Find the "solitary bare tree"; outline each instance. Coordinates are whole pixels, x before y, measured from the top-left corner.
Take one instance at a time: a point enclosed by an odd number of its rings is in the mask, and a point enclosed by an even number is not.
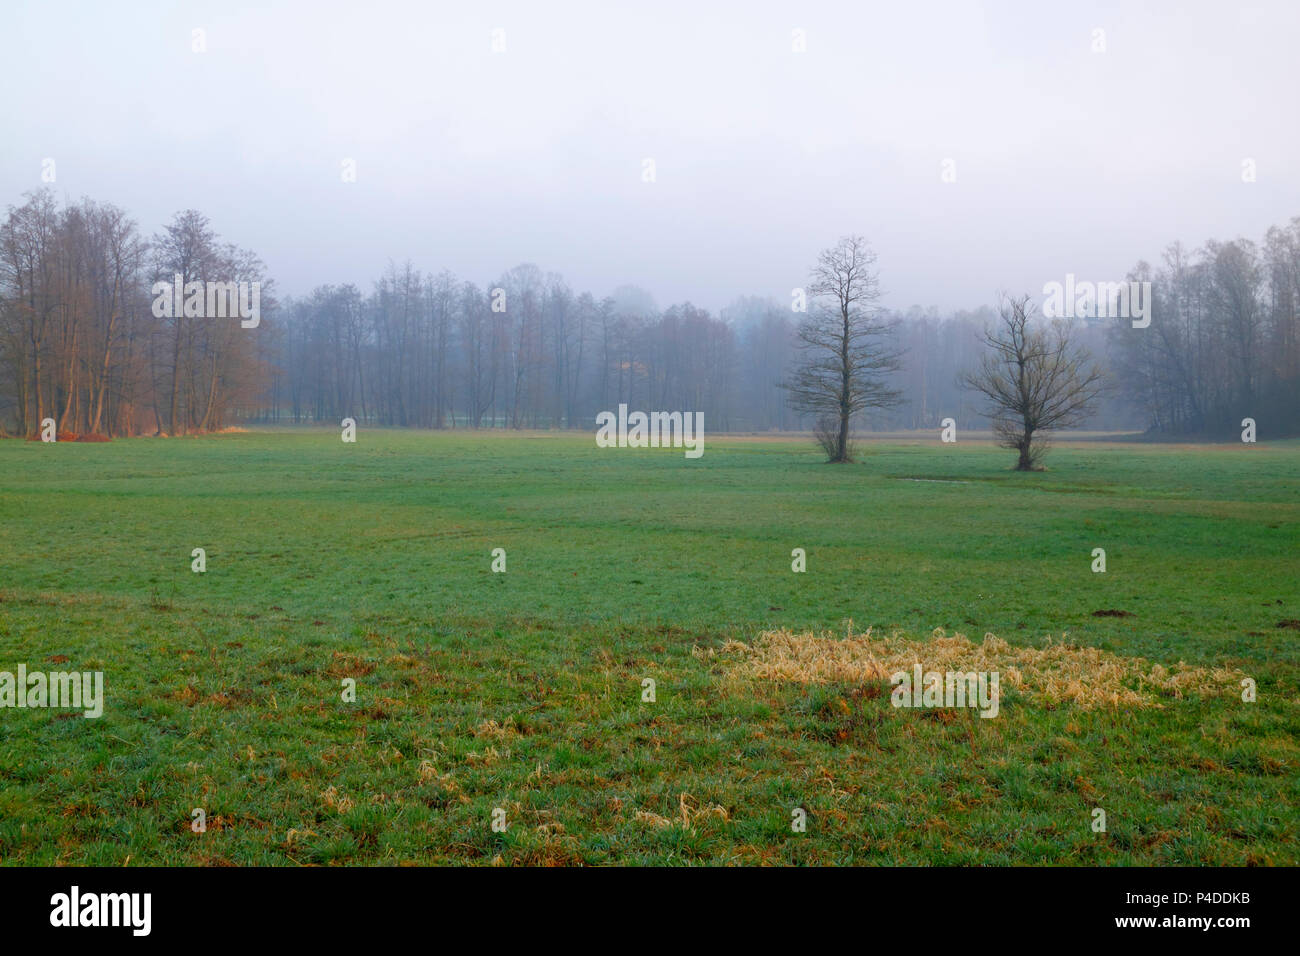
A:
[[[1028,295],[1014,299],[1004,298],[1000,305],[1001,326],[984,331],[983,340],[988,349],[978,370],[962,375],[962,384],[981,393],[989,402],[988,414],[1000,446],[1019,451],[1017,470],[1039,470],[1051,431],[1076,425],[1088,415],[1104,388],[1103,371],[1093,362],[1088,352],[1073,342],[1071,325],[1059,319],[1047,327],[1030,326],[1031,300]]]
[[[888,345],[895,324],[881,320],[875,303],[880,294],[878,276],[872,269],[877,257],[863,237],[850,235],[820,254],[808,287],[809,312],[797,331],[804,358],[785,385],[794,408],[818,415],[815,432],[830,462],[850,462],[849,431],[851,417],[860,410],[897,405],[901,392],[888,386],[886,376],[900,368],[900,353]]]

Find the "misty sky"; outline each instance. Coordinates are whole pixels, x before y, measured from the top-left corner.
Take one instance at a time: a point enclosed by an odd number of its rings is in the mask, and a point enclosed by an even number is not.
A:
[[[353,281],[366,289],[391,258],[485,283],[525,260],[562,273],[574,288],[604,295],[625,282],[648,288],[661,306],[686,300],[715,311],[743,293],[788,298],[822,248],[849,232],[865,234],[877,249],[886,306],[973,307],[991,303],[997,290],[1033,292],[1068,272],[1093,280],[1120,279],[1140,257],[1155,262],[1169,240],[1252,238],[1300,213],[1300,3],[983,3],[491,3],[8,3],[0,14],[6,40],[0,62],[0,205],[41,187],[42,159],[55,159],[59,198],[88,196],[124,206],[150,234],[182,207],[203,210],[222,237],[260,253],[281,293],[302,294],[319,283]],[[342,159],[356,159],[357,182],[341,182]],[[790,51],[794,28],[806,31],[807,53]],[[1241,182],[1245,157],[1257,162],[1257,183]],[[491,52],[492,29],[505,30],[506,53]],[[957,182],[941,182],[941,162],[954,159]],[[191,51],[194,28],[206,30],[206,53]],[[657,182],[642,182],[643,159],[655,160]],[[1095,28],[1105,29],[1106,53],[1092,53]]]

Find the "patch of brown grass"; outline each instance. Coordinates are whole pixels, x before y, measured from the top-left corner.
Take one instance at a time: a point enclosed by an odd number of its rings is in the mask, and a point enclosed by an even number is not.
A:
[[[495,720],[486,720],[480,723],[474,730],[474,737],[504,743],[510,742],[520,735],[518,728],[513,717],[508,717],[503,723],[499,723]]]
[[[196,705],[201,698],[201,694],[191,683],[184,687],[174,691],[167,695],[172,699],[178,701],[188,707],[192,707]]]
[[[883,682],[899,671],[911,671],[918,662],[924,671],[998,672],[1001,686],[1014,688],[1026,697],[1050,705],[1069,702],[1085,710],[1101,707],[1158,707],[1160,698],[1180,698],[1189,693],[1208,696],[1238,692],[1243,674],[1235,669],[1194,667],[1181,662],[1169,667],[1069,643],[1050,643],[1043,648],[1015,647],[989,633],[978,645],[959,632],[949,636],[939,627],[928,640],[909,639],[896,634],[876,638],[871,631],[855,635],[850,624],[847,635],[796,633],[784,629],[762,633],[754,646],[730,640],[719,649],[695,650],[697,658],[722,658],[730,678],[807,684]]]
[[[686,829],[694,829],[694,823],[712,820],[730,822],[731,817],[727,809],[717,804],[702,803],[688,793],[680,793],[675,820],[647,810],[637,810],[634,815],[634,820],[657,829],[678,825]]]
[[[335,651],[332,655],[332,660],[330,666],[325,672],[327,676],[335,678],[350,677],[356,678],[368,675],[376,669],[376,663],[351,654]]]
[[[340,814],[347,814],[355,805],[355,800],[341,793],[332,785],[325,790],[321,792],[320,796],[326,808],[333,810]]]
[[[673,821],[651,811],[641,810],[636,810],[634,817],[635,822],[647,824],[654,828],[664,828],[672,826]]]

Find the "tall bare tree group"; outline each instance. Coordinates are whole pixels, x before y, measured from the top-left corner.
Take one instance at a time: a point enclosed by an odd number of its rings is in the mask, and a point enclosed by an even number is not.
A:
[[[206,217],[194,210],[179,212],[159,233],[147,237],[121,208],[90,200],[61,205],[48,190],[29,195],[0,221],[0,435],[32,436],[51,417],[62,434],[193,434],[244,421],[338,424],[344,417],[379,425],[433,428],[585,428],[621,403],[649,410],[703,411],[710,431],[818,430],[830,458],[843,461],[856,428],[934,428],[947,416],[965,428],[987,427],[1000,417],[966,374],[1002,318],[986,305],[970,312],[882,308],[873,252],[861,237],[848,237],[821,254],[806,284],[807,313],[785,301],[742,296],[716,315],[686,302],[660,309],[648,292],[626,285],[603,297],[574,289],[558,274],[527,263],[480,281],[393,263],[370,286],[328,285],[277,304],[258,257],[219,238]],[[1169,435],[1227,436],[1244,416],[1258,420],[1262,435],[1300,434],[1300,218],[1268,232],[1262,243],[1209,241],[1193,253],[1173,244],[1158,271],[1141,262],[1129,278],[1153,282],[1154,300],[1150,327],[1134,328],[1125,320],[1075,323],[1069,342],[1097,357],[1112,389],[1084,404],[1068,421],[1094,428],[1150,429]],[[231,319],[153,314],[152,284],[182,282],[261,282],[263,322],[255,329]],[[1024,300],[1026,343],[1040,323]]]
[[[159,235],[147,240],[123,209],[87,199],[61,208],[49,190],[31,194],[22,205],[12,208],[0,228],[0,431],[30,436],[51,418],[60,434],[177,434],[221,428],[242,411],[253,411],[262,399],[265,357],[257,353],[257,339],[236,320],[154,316],[152,286],[155,281],[237,281],[257,281],[268,287],[261,264],[253,254],[219,241],[204,216],[192,210],[179,213]]]
[[[408,264],[389,267],[367,295],[353,285],[320,287],[304,299],[286,303],[273,338],[282,361],[274,368],[264,418],[283,421],[337,421],[346,416],[386,426],[520,428],[587,427],[598,413],[623,403],[647,408],[703,411],[717,430],[730,427],[737,401],[738,334],[731,324],[685,302],[658,312],[634,301],[574,292],[562,277],[526,263],[480,285],[443,272],[425,274]]]
[[[1246,239],[1208,242],[1194,252],[1175,242],[1167,248],[1158,270],[1140,262],[1130,277],[1152,282],[1154,297],[1150,327],[1138,330],[1116,322],[1111,343],[1114,373],[1128,396],[1146,410],[1151,429],[1171,434],[1224,436],[1235,432],[1244,416],[1270,424],[1266,430],[1275,436],[1300,433],[1300,216],[1286,226],[1269,229],[1261,245]]]

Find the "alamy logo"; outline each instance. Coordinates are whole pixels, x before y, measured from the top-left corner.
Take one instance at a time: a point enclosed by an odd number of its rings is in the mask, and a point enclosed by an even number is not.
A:
[[[218,318],[237,317],[241,319],[241,327],[247,329],[256,328],[260,322],[260,282],[183,282],[182,274],[175,274],[173,282],[158,281],[153,284],[150,292],[155,296],[152,306],[153,315],[158,318],[184,317],[189,318]]]
[[[627,412],[627,404],[620,404],[617,416],[611,411],[600,412],[596,417],[597,428],[596,441],[597,447],[652,447],[684,447],[686,459],[695,459],[703,456],[703,412]]]
[[[35,708],[66,708],[83,710],[84,718],[102,717],[104,700],[103,688],[104,678],[103,672],[27,672],[25,664],[19,664],[16,673],[0,670],[0,707]]]
[[[1068,273],[1064,283],[1052,281],[1045,284],[1042,291],[1045,298],[1042,311],[1045,318],[1131,318],[1133,328],[1145,328],[1150,325],[1152,298],[1150,281],[1105,282],[1077,281],[1073,273]]]
[[[982,718],[995,718],[999,710],[999,672],[922,672],[921,664],[916,663],[912,673],[901,671],[891,675],[890,681],[894,688],[890,699],[894,708],[939,708],[978,707]]]
[[[78,886],[73,885],[69,893],[56,893],[51,898],[50,924],[55,927],[130,927],[136,937],[149,936],[151,929],[151,893],[81,893]]]

